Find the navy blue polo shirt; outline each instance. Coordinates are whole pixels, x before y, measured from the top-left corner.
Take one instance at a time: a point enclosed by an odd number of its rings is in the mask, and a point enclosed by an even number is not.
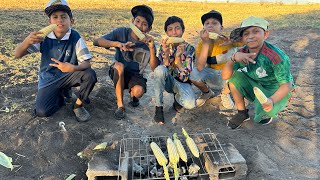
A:
[[[52,31],[47,37],[45,37],[44,41],[38,44],[34,44],[28,48],[27,52],[32,53],[37,52],[41,52],[41,62],[40,67],[38,89],[46,87],[58,81],[62,78],[66,76],[69,72],[63,72],[57,68],[49,65],[51,63],[55,63],[50,58],[54,58],[62,62],[67,62],[72,64],[77,65],[86,60],[90,60],[92,57],[85,43],[78,32],[70,28],[69,30],[62,39],[58,40]]]

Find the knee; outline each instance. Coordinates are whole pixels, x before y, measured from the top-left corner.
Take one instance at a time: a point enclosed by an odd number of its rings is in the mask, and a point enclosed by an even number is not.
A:
[[[161,65],[157,66],[154,70],[154,76],[157,77],[164,77],[167,71],[167,68],[165,66]]]
[[[36,116],[41,117],[48,117],[52,115],[52,113],[46,109],[44,108],[36,108],[35,111]]]
[[[113,69],[116,70],[119,75],[124,73],[124,64],[119,62],[115,62],[114,66],[113,64]]]
[[[84,71],[85,75],[84,73],[84,79],[89,81],[93,83],[96,83],[97,81],[97,79],[96,74],[94,70],[90,68],[91,69],[86,69],[88,70]]]
[[[191,98],[189,98],[185,100],[184,99],[183,106],[185,109],[192,109],[196,107],[196,104],[195,99]]]
[[[133,96],[138,97],[136,98],[140,98],[144,93],[144,88],[141,86],[137,85],[135,86],[131,89],[131,90],[133,94]]]

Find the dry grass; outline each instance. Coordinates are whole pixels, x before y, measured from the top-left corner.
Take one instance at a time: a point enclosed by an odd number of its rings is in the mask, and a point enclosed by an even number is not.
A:
[[[68,0],[70,6],[73,10],[75,21],[74,28],[80,32],[83,38],[87,40],[87,44],[95,57],[97,52],[92,45],[92,40],[110,31],[115,27],[126,26],[132,17],[129,10],[134,6],[140,4],[147,4],[153,8],[155,15],[155,20],[151,34],[157,37],[164,33],[163,29],[163,25],[167,17],[175,14],[184,20],[186,27],[185,38],[191,40],[197,37],[197,33],[202,27],[200,19],[201,15],[213,9],[220,11],[223,15],[226,31],[229,31],[240,24],[241,20],[251,15],[263,17],[271,22],[271,29],[284,29],[289,29],[312,28],[319,29],[320,25],[319,17],[320,15],[320,5],[291,5],[269,4],[246,4],[224,3],[186,2],[160,2],[101,0]],[[0,76],[7,77],[5,82],[1,82],[0,85],[9,83],[20,84],[36,80],[39,54],[27,56],[18,61],[12,59],[13,50],[17,43],[21,42],[31,31],[39,30],[47,24],[47,18],[43,11],[48,0],[29,0],[27,1],[15,0],[0,2],[0,17],[1,21],[0,26]],[[28,76],[21,72],[28,72]],[[17,75],[21,74],[21,76],[13,76]]]

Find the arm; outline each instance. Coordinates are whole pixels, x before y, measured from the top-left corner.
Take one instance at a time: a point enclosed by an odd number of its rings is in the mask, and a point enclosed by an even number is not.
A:
[[[36,44],[41,42],[42,40],[43,42],[43,38],[36,35],[41,34],[40,32],[31,32],[25,39],[24,41],[15,48],[15,50],[14,54],[15,58],[20,58],[27,54],[28,54],[27,50],[32,44]]]
[[[93,45],[106,48],[115,47],[121,48],[121,44],[123,44],[117,41],[113,41],[107,40],[101,37],[100,38],[96,38],[93,43]]]
[[[83,61],[80,65],[74,65],[67,62],[61,62],[54,58],[51,58],[51,60],[56,63],[54,63],[48,64],[51,66],[56,67],[63,72],[70,72],[81,71],[91,67],[90,61],[88,60]]]
[[[206,65],[207,63],[207,59],[209,51],[210,41],[208,32],[205,30],[201,30],[200,32],[200,36],[202,40],[203,44],[202,45],[201,51],[199,55],[196,59],[196,66],[199,71],[202,71]]]
[[[154,44],[154,39],[150,36],[146,35],[145,41],[144,42],[148,45],[150,52],[150,66],[152,71],[154,71],[154,70],[158,65],[158,58],[156,56],[156,50]]]
[[[269,97],[267,102],[263,104],[262,105],[264,111],[268,112],[272,110],[274,106],[274,104],[278,102],[286,96],[292,89],[292,83],[290,82],[285,83],[281,84],[277,91],[271,96]]]

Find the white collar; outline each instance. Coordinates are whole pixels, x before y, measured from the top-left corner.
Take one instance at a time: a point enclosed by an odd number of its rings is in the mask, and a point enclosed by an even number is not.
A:
[[[68,40],[70,36],[71,32],[71,28],[70,27],[68,31],[61,40]],[[52,32],[48,34],[47,37],[51,39],[57,39],[54,33],[55,32]]]

